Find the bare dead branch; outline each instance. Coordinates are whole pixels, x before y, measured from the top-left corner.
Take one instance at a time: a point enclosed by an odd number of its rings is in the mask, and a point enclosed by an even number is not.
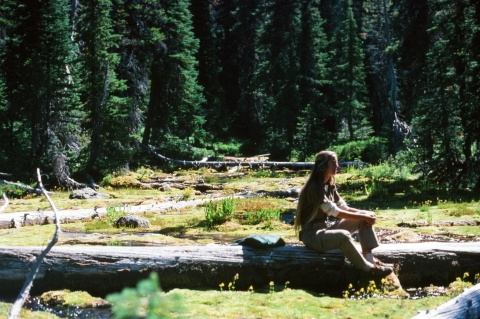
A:
[[[9,203],[8,198],[5,194],[6,193],[3,193],[4,205],[3,204],[1,208],[0,206],[0,213],[1,213],[8,207]]]
[[[55,215],[56,226],[56,230],[52,239],[46,248],[38,255],[22,288],[17,298],[13,304],[11,308],[7,319],[16,319],[19,315],[22,308],[29,294],[30,290],[33,285],[33,282],[42,262],[45,257],[51,249],[58,241],[59,236],[61,232],[57,209],[44,187],[41,178],[40,170],[41,169],[37,168],[38,183],[43,193],[46,197],[50,204]]]

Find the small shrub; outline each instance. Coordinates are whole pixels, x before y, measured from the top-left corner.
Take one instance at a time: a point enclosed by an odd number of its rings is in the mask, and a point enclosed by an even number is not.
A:
[[[189,187],[183,190],[182,197],[183,200],[189,200],[193,195],[193,189]]]
[[[233,214],[235,205],[233,197],[223,199],[221,202],[210,202],[206,204],[205,209],[205,215],[207,222],[207,227],[211,227],[222,224],[229,219],[232,214]]]
[[[261,169],[257,171],[254,176],[257,178],[275,178],[279,177],[279,174],[274,170],[269,170],[271,169],[265,170]]]
[[[100,183],[100,185],[105,187],[106,186],[110,186],[112,181],[114,177],[112,174],[107,174],[102,180]]]
[[[165,294],[162,290],[156,273],[151,273],[149,279],[142,280],[137,284],[136,288],[124,288],[121,293],[115,293],[107,295],[106,300],[112,304],[111,309],[115,318],[154,318],[169,318],[173,314],[184,313],[186,309],[182,305],[185,303],[179,295]]]
[[[1,194],[4,193],[9,197],[14,198],[21,198],[25,197],[28,193],[26,189],[13,185],[3,184],[5,185],[0,185],[0,196],[1,198]]]
[[[386,140],[381,138],[376,137],[372,137],[366,140],[352,141],[342,145],[332,147],[332,150],[336,152],[338,156],[340,161],[355,161],[360,159],[366,162],[375,164],[386,160],[388,152],[387,151],[387,144]]]
[[[452,211],[450,212],[450,216],[459,217],[466,215],[474,215],[475,213],[475,211],[474,210],[467,207],[457,207]],[[478,210],[477,213],[478,214],[479,214]]]
[[[261,209],[257,211],[251,211],[247,212],[246,224],[255,225],[259,224],[260,222],[265,221],[279,220],[280,218],[281,211],[277,209],[269,208],[265,209]]]
[[[107,219],[109,224],[112,226],[114,226],[116,220],[121,217],[125,215],[126,212],[125,211],[121,205],[117,206],[108,206],[106,210],[107,211],[106,216]]]

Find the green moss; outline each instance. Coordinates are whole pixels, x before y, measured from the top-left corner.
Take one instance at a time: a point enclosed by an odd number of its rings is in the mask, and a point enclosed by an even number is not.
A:
[[[50,291],[43,293],[40,297],[40,301],[44,306],[49,307],[59,306],[68,307],[77,307],[84,308],[91,307],[108,306],[108,302],[100,298],[92,297],[89,293],[82,291],[76,291],[72,292],[68,290],[60,290],[58,291]]]

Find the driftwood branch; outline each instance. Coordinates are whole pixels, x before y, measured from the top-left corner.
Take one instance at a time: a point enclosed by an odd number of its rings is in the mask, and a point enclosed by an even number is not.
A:
[[[31,287],[33,286],[33,282],[43,260],[48,253],[57,242],[61,231],[60,228],[60,220],[56,217],[56,230],[52,239],[46,248],[38,255],[22,288],[17,298],[13,304],[8,315],[8,319],[14,319],[18,318],[19,314],[30,292]],[[44,194],[49,202],[56,216],[57,212],[57,210],[53,202],[47,193],[43,185],[41,178],[40,170],[37,169],[38,182],[41,189]]]
[[[0,207],[0,213],[1,213],[8,207],[9,203],[8,198],[5,194],[4,192],[3,194],[3,198],[5,203]]]
[[[476,319],[480,318],[480,283],[467,290],[462,293],[462,294],[433,310],[422,311],[412,319],[448,319],[452,318],[463,319]]]

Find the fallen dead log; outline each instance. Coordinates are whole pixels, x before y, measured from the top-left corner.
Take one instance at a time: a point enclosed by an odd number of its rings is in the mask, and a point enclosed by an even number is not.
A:
[[[40,268],[31,293],[57,289],[84,290],[94,295],[102,296],[110,292],[122,290],[126,286],[135,286],[138,280],[147,278],[150,272],[156,271],[159,275],[163,289],[208,287],[216,290],[221,282],[228,284],[236,273],[240,275],[236,284],[237,289],[247,290],[249,286],[260,287],[274,281],[277,285],[290,281],[289,287],[307,289],[339,295],[351,283],[356,284],[361,273],[348,263],[340,251],[332,251],[321,254],[302,246],[287,246],[269,249],[258,249],[241,246],[208,245],[175,247],[59,246],[53,248]],[[476,243],[417,243],[413,244],[385,244],[376,249],[376,254],[382,261],[394,263],[401,283],[403,287],[423,287],[431,285],[446,286],[466,272],[477,274],[480,270],[480,245]],[[0,293],[15,293],[22,285],[32,261],[41,251],[41,247],[0,247]]]
[[[4,213],[0,214],[0,229],[14,228],[16,226],[28,226],[52,224],[55,223],[55,219],[53,211],[33,211],[14,213]],[[121,207],[126,214],[137,214],[147,212],[159,212],[200,205],[215,200],[220,200],[225,197],[204,197],[206,198],[183,201],[177,201],[161,202],[154,204],[133,206],[127,205]],[[90,209],[68,210],[61,210],[56,212],[61,224],[72,223],[92,220],[92,219],[105,216],[106,214],[106,208],[101,208],[93,207]],[[238,195],[234,197],[245,197],[249,195]]]
[[[43,225],[56,223],[53,211],[44,211],[38,210],[32,211],[13,213],[4,213],[0,214],[0,229],[5,229],[26,226]],[[182,201],[178,201],[160,202],[155,204],[132,206],[122,206],[123,211],[128,214],[137,214],[147,212],[160,212],[175,209],[180,209],[200,205],[212,201],[223,200],[224,196],[215,197],[211,196],[205,198]],[[101,208],[93,207],[90,209],[68,210],[61,210],[56,212],[61,224],[90,221],[95,218],[106,216],[107,208]],[[267,192],[262,191],[257,194],[242,194],[233,196],[236,198],[242,198],[256,196],[298,197],[298,189]],[[200,190],[204,192],[211,190],[219,190],[221,185],[199,184],[194,186],[194,190]]]
[[[403,227],[412,228],[423,227],[432,226],[441,227],[464,226],[476,226],[480,225],[480,221],[474,220],[446,220],[442,221],[435,221],[431,222],[427,221],[420,221],[402,222],[397,224],[398,227]]]
[[[16,187],[23,189],[30,193],[33,193],[37,195],[43,195],[43,193],[42,189],[36,188],[34,188],[30,186],[18,183],[16,183],[4,180],[5,179],[0,179],[0,184],[10,185]],[[47,194],[55,194],[52,192],[47,192]]]
[[[188,167],[202,167],[206,166],[215,167],[224,167],[245,166],[253,168],[266,167],[272,167],[283,168],[287,167],[292,168],[310,168],[314,166],[314,162],[283,162],[261,161],[206,161],[202,160],[196,161],[192,161],[173,159],[167,157],[157,153],[148,146],[140,142],[138,142],[141,147],[158,158],[165,161],[177,164]]]
[[[275,168],[280,169],[284,168],[301,169],[309,169],[314,166],[314,162],[284,162],[266,161],[262,160],[258,162],[256,157],[253,161],[237,161],[231,160],[233,157],[227,157],[228,160],[222,161],[208,161],[204,159],[196,161],[172,159],[157,153],[148,146],[138,141],[137,142],[142,148],[161,160],[177,164],[188,167],[203,167],[207,166],[219,169],[229,167],[249,167],[254,169],[259,168]],[[348,162],[338,162],[339,166],[344,167],[350,166],[363,167],[368,163],[362,162],[355,162],[352,161]],[[265,159],[266,158],[259,157],[259,159]],[[247,160],[250,158],[243,158]]]
[[[463,292],[461,295],[460,295],[435,309],[431,310],[422,311],[416,316],[411,319],[449,319],[453,318],[458,319],[476,319],[480,318],[480,283]]]

